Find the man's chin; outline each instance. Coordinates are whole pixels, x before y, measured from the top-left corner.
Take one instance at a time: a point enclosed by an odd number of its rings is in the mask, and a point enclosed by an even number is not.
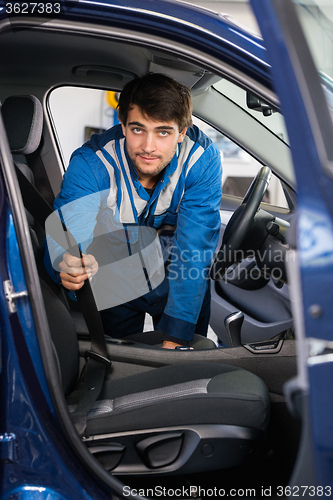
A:
[[[160,164],[158,165],[152,165],[146,164],[142,165],[137,162],[133,163],[133,164],[138,173],[147,176],[151,176],[158,175],[163,169],[164,171],[165,166]]]

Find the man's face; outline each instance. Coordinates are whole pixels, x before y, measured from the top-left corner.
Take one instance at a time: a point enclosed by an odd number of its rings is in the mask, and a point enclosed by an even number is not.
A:
[[[143,116],[140,109],[136,104],[129,111],[126,125],[122,124],[123,133],[126,138],[126,142],[127,152],[139,176],[139,180],[149,188],[149,181],[160,173],[171,161],[175,153],[178,143],[182,142],[186,133],[186,128],[180,132],[177,123],[173,121],[167,122],[159,122]]]

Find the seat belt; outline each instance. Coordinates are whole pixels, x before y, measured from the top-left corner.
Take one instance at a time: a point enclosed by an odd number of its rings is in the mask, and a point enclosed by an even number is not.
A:
[[[46,171],[45,166],[41,157],[40,150],[41,146],[39,146],[36,151],[30,154],[26,155],[26,160],[30,169],[32,170],[34,177],[34,181],[38,191],[51,207],[52,206],[55,198],[54,197],[52,188],[48,177]]]
[[[87,279],[81,289],[76,292],[80,308],[85,320],[90,334],[91,348],[84,353],[86,363],[81,373],[80,380],[80,386],[70,397],[72,404],[77,404],[77,408],[70,414],[79,434],[83,436],[86,426],[86,419],[88,413],[97,399],[103,385],[106,373],[111,366],[111,362],[108,358],[107,349],[102,321],[95,302],[89,279]],[[53,209],[45,200],[33,185],[29,181],[17,166],[15,165],[17,176],[21,191],[24,206],[44,229],[46,218],[53,213]],[[69,245],[69,253],[82,259],[82,254],[79,246],[70,232],[62,221],[64,232]]]

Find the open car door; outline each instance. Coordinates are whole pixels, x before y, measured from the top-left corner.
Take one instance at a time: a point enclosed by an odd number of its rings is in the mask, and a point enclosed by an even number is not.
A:
[[[333,451],[333,413],[327,409],[333,400],[333,384],[332,331],[333,313],[331,297],[333,274],[333,227],[332,223],[333,205],[333,128],[328,103],[325,97],[323,82],[320,78],[298,18],[297,8],[312,10],[312,14],[319,14],[314,2],[303,2],[287,0],[252,0],[251,3],[261,29],[272,68],[275,84],[288,130],[297,182],[298,202],[297,220],[292,230],[294,249],[291,253],[289,266],[298,352],[298,379],[287,387],[291,406],[299,408],[303,421],[303,432],[301,452],[292,480],[292,493],[296,494],[302,486],[310,483],[313,476],[317,490],[302,490],[305,496],[330,495],[333,482],[332,457]],[[322,15],[320,29],[325,42],[329,40],[333,25]]]

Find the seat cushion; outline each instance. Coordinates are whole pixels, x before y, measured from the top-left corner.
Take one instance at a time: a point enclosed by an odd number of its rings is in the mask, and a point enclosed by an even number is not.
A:
[[[157,346],[161,347],[163,342],[163,338],[164,334],[161,330],[153,330],[151,331],[146,331],[124,337],[124,339],[151,346]],[[198,334],[194,334],[193,340],[188,344],[195,349],[215,349],[216,345],[213,340]]]
[[[184,425],[207,424],[220,424],[242,426],[257,429],[265,429],[268,423],[270,403],[267,387],[256,375],[239,368],[221,364],[205,363],[190,363],[188,364],[167,366],[136,375],[113,381],[112,379],[106,382],[98,400],[88,416],[86,436],[107,433]]]

